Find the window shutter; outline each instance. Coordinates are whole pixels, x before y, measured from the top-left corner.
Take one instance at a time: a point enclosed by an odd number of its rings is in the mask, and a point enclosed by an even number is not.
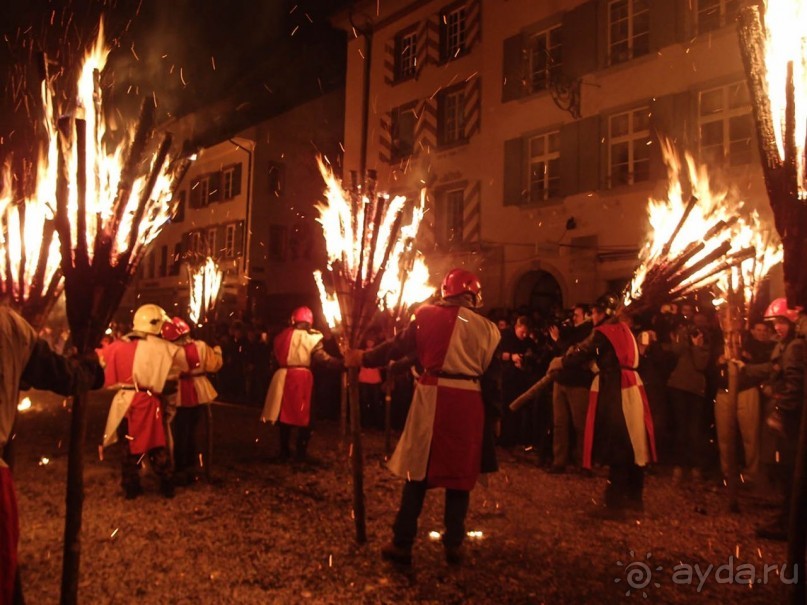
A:
[[[502,89],[502,102],[507,102],[524,96],[525,92],[525,50],[524,37],[520,34],[508,38],[504,40],[503,70]]]
[[[655,0],[649,3],[650,17],[649,33],[651,50],[657,50],[682,40],[684,27],[683,20],[684,11],[680,0]]]
[[[238,221],[236,225],[235,242],[235,256],[243,256],[245,248],[245,236],[244,221]]]
[[[601,148],[604,146],[601,141],[600,130],[600,119],[597,115],[579,121],[577,154],[576,159],[578,163],[578,192],[596,191],[600,189],[602,181],[601,176],[602,169],[601,156]],[[564,161],[563,154],[560,161]]]
[[[219,201],[222,199],[222,173],[219,171],[209,174],[210,188],[206,204]]]
[[[199,185],[201,180],[197,178],[191,182],[190,195],[190,206],[193,208],[200,208],[203,204],[201,198],[201,190]]]
[[[525,164],[523,139],[521,137],[505,141],[504,158],[504,182],[503,201],[504,205],[519,205],[523,202],[524,196],[524,172]]]
[[[570,78],[578,78],[597,69],[598,65],[598,12],[596,0],[591,0],[563,14],[561,38],[563,57],[563,73]]]
[[[660,138],[669,139],[679,150],[686,146],[689,138],[687,134],[690,121],[690,95],[687,91],[656,98],[650,105],[651,113],[651,135],[650,176],[653,180],[666,178],[666,171],[661,150]]]
[[[239,162],[234,168],[234,174],[233,178],[232,193],[233,197],[240,195],[241,191],[242,167],[242,163]]]
[[[579,164],[578,154],[579,122],[571,122],[562,126],[560,130],[560,192],[563,197],[576,193],[580,190],[579,185]]]

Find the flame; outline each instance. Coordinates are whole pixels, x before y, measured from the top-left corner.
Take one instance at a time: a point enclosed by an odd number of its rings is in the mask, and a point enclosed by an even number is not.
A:
[[[30,397],[25,396],[19,403],[17,407],[18,411],[23,412],[28,410],[32,408],[32,403]]]
[[[675,273],[692,272],[676,285],[682,289],[708,286],[714,286],[719,294],[726,294],[730,288],[731,271],[729,266],[715,274],[715,268],[733,254],[747,253],[748,257],[738,264],[737,275],[741,277],[746,303],[751,304],[758,285],[771,268],[783,259],[782,246],[772,229],[761,221],[756,211],[743,211],[744,202],[727,189],[717,187],[710,179],[706,166],[697,164],[690,153],[685,153],[685,167],[669,140],[661,140],[661,147],[668,173],[668,189],[666,199],[658,200],[651,198],[648,203],[648,217],[650,224],[648,239],[640,255],[640,266],[636,271],[624,298],[626,306],[636,301],[642,296],[652,271],[662,269],[686,253],[699,248]],[[697,198],[693,206],[691,198],[685,200],[682,173],[685,168],[691,196]],[[726,250],[712,262],[705,262],[705,258],[722,247]],[[704,260],[700,269],[694,267]]]
[[[774,1],[766,0],[764,14],[766,75],[776,141],[781,159],[785,158],[784,143],[787,67],[790,62],[793,66],[793,78],[795,97],[795,139],[797,151],[797,181],[799,188],[799,197],[807,200],[807,175],[805,175],[805,143],[807,139],[807,30],[804,25],[807,21],[807,0]]]
[[[192,322],[198,325],[206,320],[208,313],[212,311],[216,304],[222,281],[223,274],[211,257],[207,257],[205,262],[195,269],[188,267],[190,295],[189,306],[189,316]]]
[[[317,158],[319,168],[325,182],[327,203],[315,206],[321,215],[317,220],[322,226],[326,244],[329,272],[338,273],[350,283],[368,286],[380,275],[377,299],[378,308],[399,313],[401,309],[426,299],[435,291],[429,283],[429,271],[423,256],[415,247],[416,238],[425,210],[425,190],[421,191],[418,205],[412,208],[410,222],[400,228],[400,236],[394,243],[391,239],[398,216],[405,211],[406,198],[358,191],[353,194],[343,189],[342,185],[321,158]],[[327,292],[321,272],[317,271],[314,275],[325,315],[330,327],[334,328],[342,322],[341,312],[336,294]],[[384,255],[391,244],[390,254],[385,263]]]

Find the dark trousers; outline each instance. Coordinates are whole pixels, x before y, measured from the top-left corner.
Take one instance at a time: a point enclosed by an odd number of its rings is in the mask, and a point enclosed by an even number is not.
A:
[[[702,468],[705,464],[707,438],[705,417],[706,407],[706,400],[699,395],[675,388],[669,388],[669,405],[672,428],[672,464],[686,468]]]
[[[623,508],[630,504],[641,504],[643,498],[644,476],[644,470],[631,461],[610,465],[608,481],[605,494],[605,503],[608,508]]]
[[[383,393],[380,383],[360,383],[361,419],[362,426],[366,428],[384,428],[384,420],[385,414]]]
[[[311,434],[311,427],[294,427],[279,421],[280,443],[280,452],[282,457],[289,457],[291,454],[290,446],[291,434],[293,428],[297,428],[296,443],[296,455],[299,459],[305,457]]]
[[[131,452],[126,437],[128,430],[128,420],[124,418],[118,428],[117,433],[122,446],[121,471],[122,471],[121,484],[124,490],[128,493],[140,491],[139,465],[143,457],[147,456],[151,467],[160,480],[161,489],[167,487],[172,481],[171,461],[167,448],[163,446],[154,448],[143,454],[136,454]]]
[[[174,439],[174,466],[176,472],[182,472],[195,467],[199,451],[197,445],[196,436],[203,410],[201,405],[187,407],[181,406],[177,407],[175,416],[172,423],[172,431]]]
[[[411,548],[416,536],[418,519],[421,512],[427,489],[426,481],[407,481],[404,485],[400,507],[393,525],[394,545],[405,548]],[[452,548],[459,547],[463,542],[465,535],[465,520],[469,506],[470,492],[466,490],[446,489],[445,494],[444,525],[443,544],[447,547]]]

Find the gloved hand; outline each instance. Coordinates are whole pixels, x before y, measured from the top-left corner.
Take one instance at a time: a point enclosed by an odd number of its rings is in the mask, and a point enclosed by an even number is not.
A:
[[[344,355],[344,363],[345,367],[350,368],[358,368],[362,366],[363,355],[364,351],[359,349],[348,349]]]
[[[554,357],[551,361],[548,367],[548,372],[559,371],[563,369],[563,357]]]

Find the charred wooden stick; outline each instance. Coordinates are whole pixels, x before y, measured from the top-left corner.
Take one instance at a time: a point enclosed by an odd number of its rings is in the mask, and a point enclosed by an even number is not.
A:
[[[88,251],[86,215],[86,194],[87,190],[86,173],[86,151],[87,147],[86,138],[86,121],[82,119],[75,119],[76,147],[76,196],[77,205],[76,228],[77,241],[75,251],[75,264],[83,266],[89,264]]]
[[[663,247],[661,255],[666,256],[669,252],[674,241],[687,219],[693,209],[698,202],[698,198],[693,195],[690,198],[679,222],[667,242]]]
[[[534,384],[509,404],[509,409],[512,411],[516,411],[537,397],[541,391],[553,383],[557,376],[558,372],[553,370],[549,372],[542,378]]]

